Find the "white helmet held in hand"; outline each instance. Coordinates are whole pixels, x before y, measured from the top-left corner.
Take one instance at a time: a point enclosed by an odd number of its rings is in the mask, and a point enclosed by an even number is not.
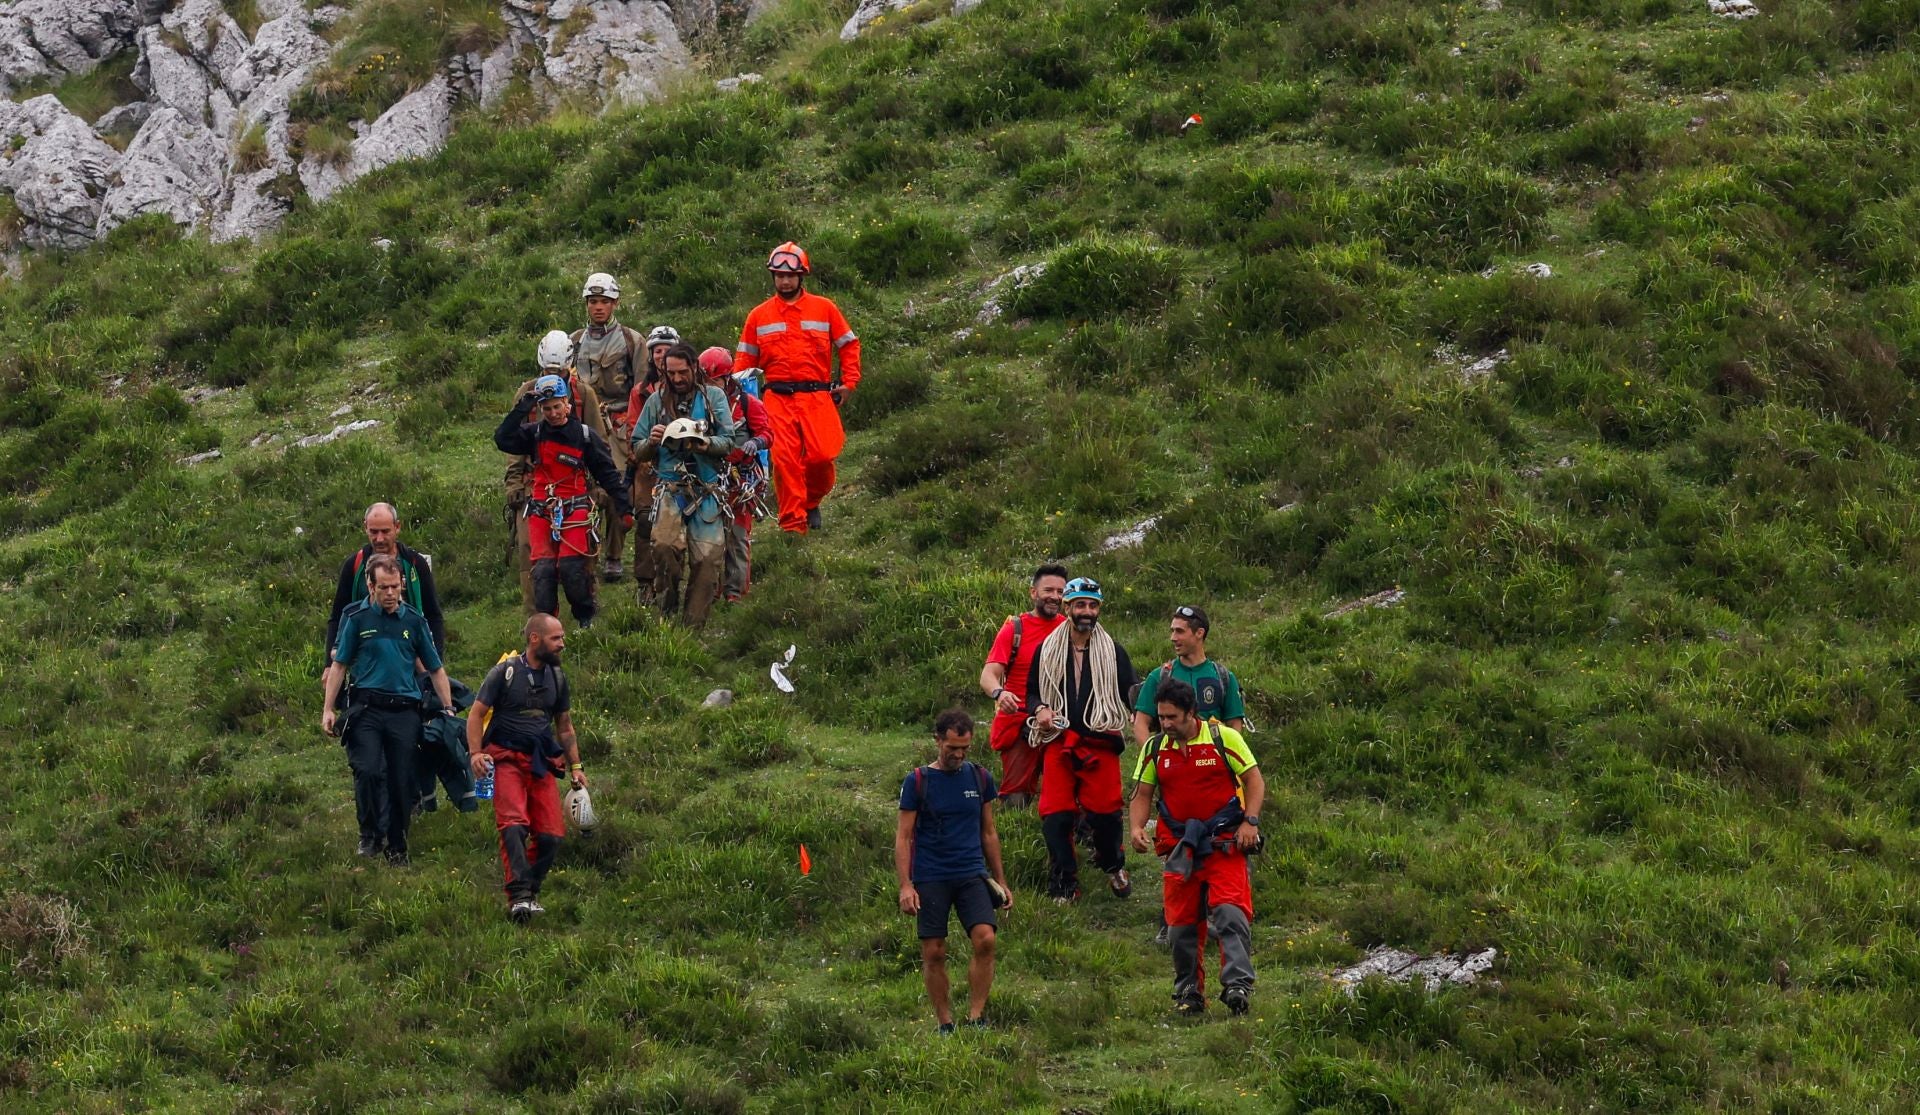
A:
[[[569,366],[573,346],[569,334],[560,330],[553,330],[546,334],[539,343],[537,349],[538,367],[543,371],[554,369],[563,369]]]
[[[618,300],[621,296],[620,288],[613,276],[607,273],[593,273],[585,281],[582,292],[582,298],[598,296]]]
[[[565,810],[570,820],[583,832],[589,831],[596,827],[598,820],[586,787],[576,787],[567,794],[565,801]]]

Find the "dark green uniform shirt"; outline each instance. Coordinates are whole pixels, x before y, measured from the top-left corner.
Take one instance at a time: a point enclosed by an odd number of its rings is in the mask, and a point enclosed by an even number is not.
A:
[[[1170,679],[1185,682],[1194,688],[1198,703],[1197,715],[1204,719],[1234,720],[1244,718],[1244,706],[1237,679],[1230,670],[1223,669],[1210,658],[1195,667],[1189,667],[1176,659],[1171,662]],[[1157,715],[1156,694],[1164,676],[1169,676],[1164,667],[1155,667],[1146,674],[1134,707],[1136,711],[1151,717]]]
[[[417,701],[422,696],[417,679],[415,663],[416,656],[430,673],[443,665],[430,631],[424,616],[403,601],[392,615],[365,599],[350,606],[342,613],[335,660],[347,668],[355,690]]]

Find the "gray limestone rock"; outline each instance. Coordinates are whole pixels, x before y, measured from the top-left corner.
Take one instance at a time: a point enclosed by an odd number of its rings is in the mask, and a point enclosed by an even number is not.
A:
[[[844,41],[852,41],[874,24],[893,14],[912,8],[945,8],[955,15],[966,14],[979,6],[981,0],[861,0],[859,6],[843,27],[839,37]]]
[[[201,228],[210,223],[224,191],[227,162],[226,144],[205,125],[170,106],[162,106],[148,119],[114,169],[111,184],[101,204],[96,236],[102,236],[133,218],[152,212],[164,213],[176,223]]]
[[[142,23],[141,0],[16,0],[0,9],[0,97],[9,96],[26,84],[86,72],[130,46]]]
[[[0,188],[12,194],[24,219],[21,240],[30,247],[78,248],[91,242],[110,174],[120,155],[51,95],[41,95],[21,104],[0,100]]]

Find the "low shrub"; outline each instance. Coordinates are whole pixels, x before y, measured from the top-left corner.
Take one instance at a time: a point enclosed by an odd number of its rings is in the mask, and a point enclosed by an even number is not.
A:
[[[1074,245],[1052,256],[1046,272],[1025,287],[1015,291],[1009,301],[1009,312],[1018,316],[1085,318],[1106,318],[1128,313],[1161,308],[1173,299],[1181,282],[1180,266],[1171,253],[1136,242],[1101,239]]]

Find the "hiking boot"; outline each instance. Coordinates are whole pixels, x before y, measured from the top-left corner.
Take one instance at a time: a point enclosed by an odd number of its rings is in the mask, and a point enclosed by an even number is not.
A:
[[[1072,893],[1064,895],[1057,895],[1053,896],[1052,901],[1059,906],[1068,906],[1073,904],[1078,901],[1081,896],[1080,890],[1076,888]]]
[[[1168,947],[1170,943],[1169,934],[1169,927],[1163,922],[1152,939],[1153,944],[1160,947]]]
[[[938,1029],[938,1033],[943,1036],[952,1036],[955,1032],[955,1024],[951,1022],[939,1023]]]
[[[1233,1015],[1246,1015],[1250,1009],[1249,992],[1244,988],[1236,987],[1225,990],[1221,996],[1221,1000]]]
[[[508,912],[508,918],[518,925],[525,925],[532,919],[534,911],[534,904],[528,901],[523,900],[512,903]]]
[[[389,867],[402,868],[410,867],[410,857],[405,849],[393,849],[389,848],[386,852],[386,861]]]
[[[967,1019],[963,1024],[966,1028],[983,1031],[987,1029],[988,1025],[983,1015],[982,1017]]]
[[[623,563],[618,560],[610,560],[605,563],[602,573],[602,581],[609,583],[615,583],[624,580],[625,574]]]
[[[821,529],[821,515],[818,507],[807,509],[806,516],[806,522],[809,530],[817,530]]]
[[[1124,869],[1113,871],[1109,876],[1109,882],[1111,891],[1116,898],[1124,899],[1130,896],[1132,892],[1132,887],[1129,873]]]
[[[380,854],[384,849],[383,842],[377,838],[369,837],[362,837],[357,846],[356,855],[362,857],[372,857]]]
[[[1174,1007],[1175,1013],[1182,1016],[1197,1016],[1205,1013],[1205,1000],[1200,996],[1195,995],[1176,999]]]
[[[547,910],[536,900],[530,899],[523,902],[531,915],[537,915],[544,914]]]

